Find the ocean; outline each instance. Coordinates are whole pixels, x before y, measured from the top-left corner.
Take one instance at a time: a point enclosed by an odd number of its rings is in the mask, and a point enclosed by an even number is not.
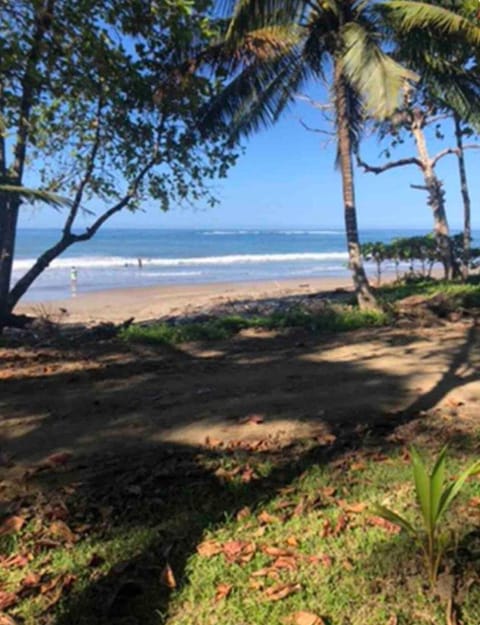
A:
[[[293,229],[217,229],[182,230],[146,229],[106,229],[98,233],[92,240],[74,245],[51,264],[32,286],[23,301],[43,301],[67,298],[71,295],[70,272],[73,266],[77,270],[77,294],[108,289],[161,285],[287,279],[319,277],[339,277],[348,275],[345,236],[342,229]],[[47,229],[21,229],[18,236],[13,279],[17,280],[32,264],[37,256],[59,237],[58,231]],[[423,232],[410,230],[366,230],[361,233],[362,241],[387,241],[399,236],[411,236]]]

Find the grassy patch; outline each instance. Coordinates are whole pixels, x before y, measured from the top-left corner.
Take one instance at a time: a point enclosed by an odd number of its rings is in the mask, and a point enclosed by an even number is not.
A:
[[[431,595],[419,551],[408,537],[373,521],[372,502],[381,502],[416,521],[410,465],[402,450],[356,452],[337,457],[334,462],[313,462],[306,447],[294,462],[240,453],[222,457],[198,459],[197,472],[170,485],[152,476],[152,468],[144,469],[142,481],[133,465],[125,474],[116,473],[115,483],[104,484],[104,495],[92,494],[85,509],[90,513],[98,505],[101,518],[72,545],[38,547],[39,519],[30,521],[7,547],[10,553],[32,553],[32,559],[24,568],[0,568],[0,583],[3,590],[16,592],[29,572],[40,574],[43,584],[62,575],[76,576],[72,588],[48,610],[54,593],[27,592],[10,613],[26,625],[54,622],[58,625],[102,625],[115,622],[141,622],[145,625],[197,625],[249,623],[284,623],[294,612],[307,611],[321,616],[328,625],[386,625],[395,615],[400,625],[428,625],[445,622],[445,601]],[[456,573],[459,586],[469,582],[459,605],[463,625],[478,625],[480,616],[479,565],[473,530],[478,523],[479,478],[471,480],[450,515],[448,527],[456,534],[456,546],[448,555],[448,567]],[[472,460],[464,453],[448,460],[448,472],[453,474]],[[269,600],[269,593],[286,584],[295,591],[276,601]],[[176,579],[176,588],[165,587],[163,572],[167,561]],[[218,554],[196,551],[206,541],[218,549]],[[70,523],[84,525],[77,508]],[[135,474],[135,488],[122,486],[123,479],[129,480]],[[255,476],[245,482],[245,467]],[[221,587],[229,589],[226,597],[218,596]],[[121,596],[119,609],[112,608]],[[108,510],[104,509],[107,490]]]
[[[428,297],[438,295],[444,295],[446,299],[451,301],[452,306],[458,307],[459,306],[468,308],[480,306],[480,283],[473,277],[468,283],[460,283],[431,280],[423,280],[385,285],[379,288],[377,292],[382,302],[389,304],[413,295],[422,295]]]
[[[361,311],[356,307],[350,306],[330,305],[320,312],[312,312],[300,307],[295,307],[283,312],[277,312],[263,316],[228,316],[191,323],[170,324],[164,323],[131,326],[122,332],[121,337],[128,341],[151,343],[165,343],[174,344],[191,341],[218,340],[230,338],[243,329],[250,328],[260,328],[272,330],[282,330],[290,328],[303,328],[314,333],[329,332],[344,332],[366,327],[377,327],[387,324],[389,319],[387,314],[372,311]]]

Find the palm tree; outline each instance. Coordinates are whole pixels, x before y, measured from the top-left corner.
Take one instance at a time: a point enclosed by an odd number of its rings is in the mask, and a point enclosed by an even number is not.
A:
[[[358,146],[366,114],[379,118],[386,118],[397,108],[402,88],[407,82],[415,79],[415,75],[390,57],[381,47],[385,42],[384,13],[394,16],[399,29],[405,31],[427,24],[436,32],[460,34],[472,41],[480,42],[480,32],[464,19],[440,7],[408,0],[392,0],[386,3],[361,0],[236,0],[226,32],[216,51],[218,64],[233,77],[223,93],[210,103],[202,121],[203,127],[210,127],[217,119],[230,124],[233,136],[250,134],[260,127],[273,124],[292,101],[301,85],[312,79],[329,81],[334,108],[337,146],[337,163],[341,171],[345,225],[349,259],[358,303],[361,308],[376,308],[377,304],[367,279],[361,257],[357,221],[352,155]]]

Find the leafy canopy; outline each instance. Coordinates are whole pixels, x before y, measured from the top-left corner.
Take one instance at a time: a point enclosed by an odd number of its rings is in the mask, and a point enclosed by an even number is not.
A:
[[[0,125],[4,146],[4,158],[0,155],[0,183],[40,187],[40,192],[49,192],[77,200],[95,211],[101,211],[133,190],[127,207],[134,210],[146,195],[158,200],[163,209],[168,209],[172,202],[213,198],[206,180],[218,175],[223,176],[235,157],[221,125],[206,141],[194,130],[195,116],[199,106],[215,93],[216,85],[187,63],[196,50],[209,44],[214,34],[207,13],[210,7],[207,0],[193,3],[189,0],[51,0],[0,0]],[[24,159],[18,153],[18,139],[23,116],[28,122]]]

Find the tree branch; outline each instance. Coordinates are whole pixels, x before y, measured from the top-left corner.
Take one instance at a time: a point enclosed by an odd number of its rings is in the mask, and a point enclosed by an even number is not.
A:
[[[76,193],[68,216],[63,229],[64,235],[71,234],[71,229],[78,212],[83,196],[84,191],[91,178],[95,165],[96,157],[100,146],[101,130],[100,120],[102,105],[102,98],[99,97],[97,108],[96,121],[96,128],[95,137],[90,154],[89,156],[85,173],[79,185]]]
[[[380,166],[372,166],[363,161],[357,152],[356,158],[358,166],[363,168],[367,173],[373,173],[377,175],[394,168],[406,166],[411,165],[415,165],[423,170],[423,166],[421,162],[418,158],[413,157],[409,158],[400,159],[396,161],[391,161]]]
[[[308,131],[311,132],[327,135],[331,137],[335,137],[335,133],[316,128],[313,128],[309,126],[300,118],[298,120],[302,127]]]
[[[425,127],[434,123],[437,123],[444,120],[449,119],[452,117],[452,113],[447,113],[443,114],[440,114],[436,116],[432,117],[424,122]]]
[[[49,265],[58,256],[74,243],[91,239],[94,235],[105,222],[116,213],[123,209],[135,195],[141,182],[147,174],[158,162],[158,155],[156,149],[154,156],[142,169],[134,180],[130,189],[121,200],[99,217],[84,233],[77,235],[64,231],[61,239],[40,256],[29,270],[18,281],[10,292],[8,298],[8,302],[11,309],[13,308],[35,280]]]
[[[330,103],[323,104],[313,99],[308,96],[300,94],[297,94],[295,97],[299,100],[303,101],[308,103],[315,108],[322,111],[333,110],[333,105]]]
[[[136,177],[130,189],[123,198],[99,217],[92,225],[87,228],[85,232],[79,235],[72,235],[75,242],[89,240],[110,217],[124,208],[135,196],[139,186],[148,173],[157,163],[157,153],[144,167]]]
[[[456,154],[457,156],[461,153],[459,148],[446,148],[441,151],[431,159],[431,165],[433,169],[439,161],[446,156],[452,154]],[[463,146],[462,151],[470,149],[480,149],[480,144],[468,144]]]

